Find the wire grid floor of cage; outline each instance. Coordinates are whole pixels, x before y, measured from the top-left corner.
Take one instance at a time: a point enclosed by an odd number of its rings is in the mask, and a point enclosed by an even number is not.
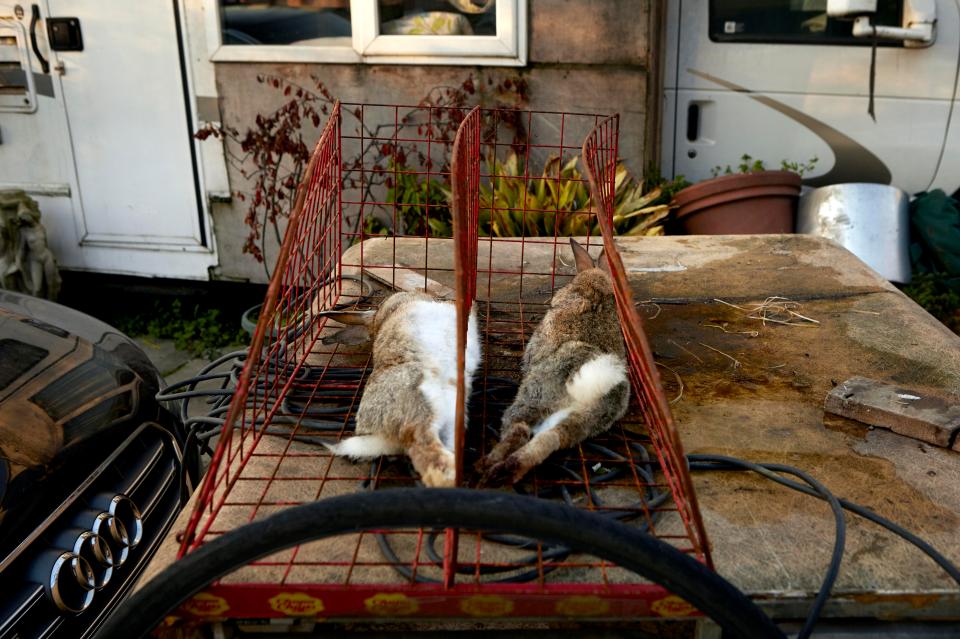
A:
[[[615,604],[631,614],[653,614],[640,609],[669,595],[630,572],[588,556],[575,555],[548,543],[462,531],[459,536],[456,584],[452,590],[443,586],[444,532],[422,529],[364,532],[306,544],[252,563],[215,584],[206,594],[222,598],[238,617],[281,616],[282,611],[264,608],[264,603],[286,591],[322,599],[328,616],[374,615],[363,602],[382,593],[441,596],[490,596],[498,593],[516,606],[534,606],[538,616],[555,616],[560,602],[574,610],[593,601],[599,611]],[[386,458],[371,464],[356,464],[332,456],[320,443],[349,436],[370,363],[370,348],[322,344],[322,337],[337,329],[326,325],[272,418],[233,442],[236,471],[233,485],[219,484],[214,500],[223,503],[211,516],[208,539],[295,505],[359,491],[417,484],[405,458]],[[515,487],[518,491],[541,498],[560,500],[642,528],[686,552],[694,552],[661,473],[636,405],[627,416],[602,436],[554,456]],[[562,264],[570,258],[558,250],[556,273],[547,270],[542,261],[552,259],[553,246],[525,249],[524,258],[543,268],[539,279],[526,281],[527,301],[476,301],[484,358],[470,397],[465,463],[468,481],[475,481],[468,469],[496,442],[500,416],[516,392],[523,347],[548,307],[551,281],[560,287],[573,276]],[[403,269],[423,266],[423,243],[410,238],[389,242]],[[342,301],[374,305],[390,291],[385,287],[368,296],[355,279],[342,281]],[[494,241],[481,244],[480,257],[492,250],[508,269],[510,254],[519,259],[519,244]],[[491,289],[494,299],[505,298],[496,292],[520,289],[520,276],[499,274]],[[423,271],[441,285],[452,284],[453,275],[441,262],[439,268]],[[378,250],[386,250],[387,240],[373,240],[363,249],[374,265],[378,263]],[[449,240],[431,240],[433,257],[449,252]],[[588,586],[597,601],[575,599]],[[344,257],[347,263],[360,248],[354,246]],[[470,616],[455,605],[447,613]],[[184,609],[204,609],[196,600]]]
[[[368,467],[333,458],[319,442],[348,436],[371,364],[370,348],[323,343],[333,329],[321,310],[344,307],[375,308],[389,289],[419,281],[425,289],[448,298],[457,282],[451,241],[432,237],[430,220],[442,219],[443,209],[424,204],[421,236],[396,233],[405,210],[390,190],[404,174],[426,179],[450,175],[433,154],[446,152],[452,142],[449,125],[436,129],[432,108],[425,124],[402,120],[396,107],[380,105],[347,112],[361,121],[355,136],[344,132],[339,108],[330,119],[310,163],[298,203],[299,217],[288,232],[250,353],[264,352],[248,362],[224,432],[183,548],[190,547],[290,506],[362,490],[414,485],[415,479],[402,460],[381,460]],[[202,598],[195,597],[182,610],[197,617],[214,610],[242,617],[285,616],[291,610],[263,607],[279,596],[291,607],[290,587],[308,599],[323,594],[325,615],[428,614],[429,601],[453,597],[511,595],[510,606],[536,605],[537,615],[604,614],[614,606],[633,615],[656,613],[655,601],[669,614],[694,614],[692,608],[676,605],[665,591],[620,568],[537,540],[422,529],[413,531],[367,531],[303,545],[255,562],[214,584]],[[496,439],[499,416],[516,392],[524,344],[547,309],[551,294],[572,278],[570,249],[555,231],[552,237],[476,238],[476,304],[485,356],[470,401],[463,463],[467,472]],[[675,506],[676,487],[661,473],[662,450],[652,450],[635,395],[630,414],[601,437],[555,455],[516,487],[521,492],[587,509],[643,529],[701,559],[704,546],[693,539],[687,516]],[[574,147],[570,132],[596,126],[602,116],[547,113],[542,121],[527,113],[522,176],[493,161],[482,179],[524,186],[586,188],[584,178],[563,179],[559,170]],[[559,207],[528,210],[525,198],[521,209],[511,211],[524,226],[532,214],[560,215],[571,231],[581,230],[595,253],[599,241],[592,211],[564,212]],[[345,224],[347,208],[378,208],[392,218],[395,233],[387,237],[368,237],[363,225]],[[529,166],[535,153],[556,153],[557,176],[530,177]],[[516,140],[502,141],[497,125],[502,114],[492,113],[493,129],[482,138],[492,154],[508,149],[517,157]],[[347,162],[343,153],[350,144],[359,144],[359,161]],[[398,170],[413,151],[417,170]],[[615,134],[602,150],[615,154]],[[456,562],[441,561],[455,547]],[[503,210],[489,210],[488,225]],[[409,601],[405,611],[388,602]],[[412,592],[435,597],[409,600]],[[384,122],[364,121],[369,112]],[[343,241],[355,244],[343,252]]]

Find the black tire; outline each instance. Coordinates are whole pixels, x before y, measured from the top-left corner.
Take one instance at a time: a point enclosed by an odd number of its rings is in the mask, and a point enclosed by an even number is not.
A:
[[[299,544],[336,535],[380,528],[411,527],[455,527],[515,534],[563,545],[614,563],[658,583],[696,607],[736,638],[784,638],[783,634],[749,598],[707,567],[662,541],[616,521],[558,503],[501,492],[463,489],[408,488],[376,491],[336,497],[291,508],[213,539],[157,575],[116,610],[96,634],[97,639],[145,637],[174,609],[216,579],[266,555]]]

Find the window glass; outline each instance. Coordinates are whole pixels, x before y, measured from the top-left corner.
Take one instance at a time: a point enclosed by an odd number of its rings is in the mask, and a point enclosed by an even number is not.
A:
[[[496,0],[378,0],[378,11],[380,23],[380,34],[385,35],[496,35]]]
[[[220,0],[222,33],[222,42],[226,45],[272,45],[281,44],[343,46],[351,46],[350,0]]]
[[[826,13],[827,0],[710,0],[710,39],[721,41],[792,42],[818,44],[871,44],[870,38],[853,38],[851,20],[828,19]],[[875,25],[901,26],[901,20],[903,0],[879,0],[877,12],[873,19]]]

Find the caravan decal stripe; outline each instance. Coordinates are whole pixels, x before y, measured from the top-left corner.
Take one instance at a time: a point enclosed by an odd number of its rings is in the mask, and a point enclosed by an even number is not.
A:
[[[748,97],[783,114],[809,130],[820,138],[829,146],[835,157],[835,163],[826,174],[809,179],[804,179],[804,183],[811,186],[819,186],[838,183],[863,182],[890,184],[892,177],[890,170],[877,156],[848,136],[820,121],[804,113],[766,96],[754,92],[746,88],[697,70],[688,68],[689,73],[733,91],[744,94]]]

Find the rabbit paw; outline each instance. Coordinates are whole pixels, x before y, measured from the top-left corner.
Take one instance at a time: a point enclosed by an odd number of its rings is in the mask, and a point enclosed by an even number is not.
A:
[[[452,466],[444,465],[443,466],[430,468],[422,474],[421,479],[424,485],[431,487],[455,487],[456,483],[455,469]]]
[[[529,470],[521,466],[518,460],[515,456],[511,456],[500,462],[493,464],[484,474],[480,482],[480,486],[486,486],[495,487],[499,486],[512,485],[519,481]]]
[[[495,466],[502,463],[508,457],[528,442],[532,435],[530,427],[524,421],[517,421],[504,431],[502,440],[495,445],[486,455],[476,462],[474,469],[482,476]]]
[[[492,467],[494,467],[499,462],[488,455],[477,460],[474,465],[474,470],[478,475],[482,477],[486,475]]]

